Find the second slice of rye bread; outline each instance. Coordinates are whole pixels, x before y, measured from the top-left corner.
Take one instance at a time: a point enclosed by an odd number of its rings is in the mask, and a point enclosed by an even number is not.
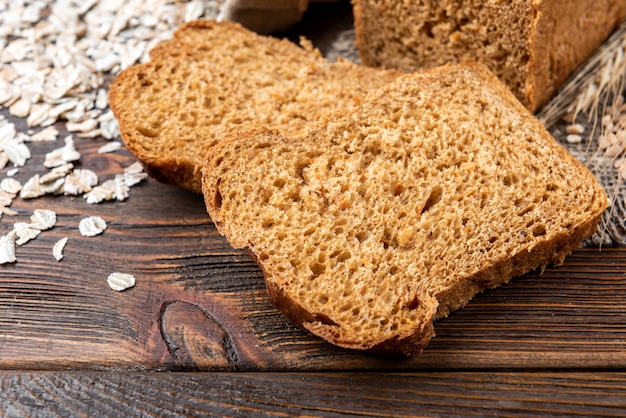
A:
[[[158,180],[200,192],[201,175],[200,168],[207,150],[219,141],[249,130],[276,129],[288,135],[302,133],[324,113],[353,106],[370,90],[392,81],[401,73],[365,67],[343,60],[331,63],[324,58],[305,41],[301,47],[289,41],[258,35],[234,23],[200,20],[186,23],[176,31],[173,39],[154,48],[149,62],[129,67],[116,77],[110,89],[109,103],[119,123],[121,136],[127,147],[141,162],[148,173]]]

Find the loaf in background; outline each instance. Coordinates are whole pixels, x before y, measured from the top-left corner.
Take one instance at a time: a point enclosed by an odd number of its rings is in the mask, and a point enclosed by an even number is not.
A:
[[[511,89],[519,100],[533,112],[539,109],[555,92],[573,71],[602,44],[626,16],[626,0],[591,1],[587,0],[446,0],[438,1],[354,0],[356,42],[363,63],[372,66],[383,66],[409,71],[470,59],[484,63]]]

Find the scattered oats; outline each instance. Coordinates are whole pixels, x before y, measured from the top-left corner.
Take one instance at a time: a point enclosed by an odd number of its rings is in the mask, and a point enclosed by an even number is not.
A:
[[[17,100],[18,100],[20,95],[20,91],[18,87],[8,83],[0,80],[0,105],[9,106]]]
[[[575,134],[570,134],[566,136],[566,141],[571,144],[576,144],[581,143],[583,139],[581,135]]]
[[[16,263],[16,254],[15,250],[16,242],[16,238],[17,234],[15,230],[11,230],[9,233],[3,236],[0,236],[0,264],[12,263]]]
[[[53,168],[49,172],[41,176],[39,180],[40,184],[48,184],[66,176],[71,173],[74,166],[72,163],[66,163]]]
[[[131,174],[135,174],[142,173],[143,171],[143,167],[140,162],[137,161],[135,162],[124,169],[124,173]]]
[[[117,141],[112,141],[102,146],[98,149],[98,153],[101,154],[114,152],[120,149],[122,145],[121,142]]]
[[[49,168],[53,168],[64,164],[67,162],[63,158],[63,148],[58,148],[46,154],[44,163],[44,167]]]
[[[114,290],[118,291],[122,291],[131,288],[135,286],[136,280],[134,276],[130,274],[116,272],[109,275],[107,279],[108,285]]]
[[[89,204],[94,204],[99,203],[104,201],[113,200],[115,197],[115,185],[113,180],[108,180],[96,187],[95,187],[89,192],[84,195],[85,200]]]
[[[114,183],[115,189],[114,196],[118,201],[122,201],[126,200],[129,196],[130,186],[126,183],[125,178],[127,176],[118,174],[114,179]]]
[[[568,125],[566,128],[566,132],[569,134],[577,135],[581,135],[585,132],[585,127],[581,124],[571,124],[573,125]]]
[[[148,178],[148,174],[144,172],[140,172],[136,173],[124,173],[124,180],[126,184],[130,187],[134,186],[135,185]]]
[[[4,178],[0,183],[0,190],[6,192],[15,196],[16,195],[21,191],[22,187],[21,183],[18,181],[12,178]]]
[[[56,120],[60,117],[64,117],[69,112],[75,109],[79,105],[79,100],[75,98],[69,99],[64,99],[65,101],[53,107],[48,113],[49,117]]]
[[[65,180],[65,178],[60,178],[52,182],[41,184],[41,187],[44,193],[45,194],[49,194],[58,195],[63,194],[63,187]]]
[[[16,1],[0,0],[0,110],[7,109],[9,114],[25,119],[29,132],[17,132],[15,125],[0,114],[0,169],[4,169],[11,162],[15,168],[7,171],[6,176],[11,177],[18,173],[17,167],[25,166],[31,157],[27,142],[57,141],[59,132],[54,125],[59,121],[66,122],[65,128],[81,137],[101,136],[109,140],[120,139],[119,126],[109,107],[105,82],[122,70],[137,63],[149,61],[149,51],[160,42],[171,38],[173,31],[185,21],[202,17],[215,18],[224,0],[195,0],[184,2],[172,0],[101,1],[95,0],[20,0]],[[44,166],[52,170],[44,175],[35,174],[22,186],[17,180],[6,178],[0,183],[0,216],[18,214],[8,208],[17,194],[25,200],[53,193],[84,194],[88,202],[127,198],[130,187],[148,177],[141,168],[129,168],[101,186],[97,186],[97,174],[89,170],[75,170],[72,163],[82,158],[69,135],[65,140],[65,146],[46,155]],[[54,226],[56,219],[54,212],[37,210],[31,217],[31,223],[17,223],[10,233],[0,238],[0,263],[15,262],[15,245],[21,245],[36,236],[39,230]],[[96,217],[81,221],[81,234],[86,227],[90,236],[100,233],[107,227],[104,221]],[[52,253],[58,261],[62,256],[66,238],[56,243]],[[118,140],[104,147],[100,152],[114,152],[122,145]]]
[[[59,133],[57,129],[53,126],[49,126],[34,134],[30,136],[30,141],[34,142],[53,141],[57,139]]]
[[[26,162],[31,156],[30,150],[24,143],[14,139],[4,143],[4,152],[8,158],[9,161],[16,167],[24,166]]]
[[[41,230],[34,227],[33,224],[24,222],[18,222],[14,224],[14,229],[17,235],[16,245],[20,246],[37,237],[41,232]]]
[[[98,177],[96,173],[87,169],[76,169],[65,178],[64,189],[64,194],[69,195],[80,195],[91,191],[93,187],[98,184]]]
[[[30,101],[22,98],[13,103],[9,108],[9,112],[12,116],[23,118],[28,116],[30,111],[31,105]]]
[[[0,126],[0,147],[7,141],[11,140],[15,138],[17,132],[14,124],[12,123],[6,123]]]
[[[4,169],[8,163],[9,162],[9,158],[8,157],[4,151],[1,151],[0,154],[0,169]]]
[[[19,214],[17,211],[14,211],[6,207],[1,207],[0,205],[0,219],[2,215],[13,216],[15,216]]]
[[[85,133],[90,132],[96,129],[98,125],[97,120],[93,119],[88,119],[81,122],[68,122],[66,125],[67,130],[70,132],[78,132]]]
[[[186,4],[185,17],[184,16],[185,23],[200,18],[204,12],[204,6],[203,1],[197,0],[192,0]]]
[[[40,176],[37,174],[32,177],[24,184],[20,193],[20,197],[24,199],[36,198],[43,195],[43,193],[40,193]]]
[[[90,216],[92,217],[85,218],[80,221],[79,226],[80,233],[84,236],[89,237],[95,236],[101,234],[107,227],[106,222],[101,218],[97,216]]]
[[[0,207],[7,207],[11,205],[16,194],[10,193],[0,189]]]
[[[56,167],[64,164],[68,162],[78,161],[81,156],[79,152],[75,149],[74,141],[72,135],[70,135],[65,138],[65,146],[56,149],[46,154],[46,157],[44,162],[44,166],[48,168]]]
[[[68,237],[64,237],[57,241],[54,245],[52,251],[54,257],[57,261],[61,261],[63,258],[63,252],[68,240]]]
[[[48,114],[52,107],[50,103],[32,104],[30,112],[27,118],[27,124],[29,127],[38,126],[42,126],[46,124],[50,124],[52,123],[47,123],[49,118],[49,114]]]
[[[50,210],[36,209],[30,218],[32,228],[42,230],[47,230],[52,228],[56,223],[57,219],[55,211]]]
[[[119,125],[116,119],[106,120],[100,121],[100,134],[106,139],[110,140],[116,138],[120,137]]]
[[[108,95],[107,91],[103,88],[100,88],[97,93],[95,103],[94,102],[95,108],[103,110],[108,106]]]

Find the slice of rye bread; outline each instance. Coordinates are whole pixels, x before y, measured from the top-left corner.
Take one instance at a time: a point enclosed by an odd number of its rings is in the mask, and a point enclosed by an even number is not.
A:
[[[291,135],[304,132],[307,126],[326,112],[352,106],[370,90],[392,81],[402,73],[365,67],[343,60],[332,63],[326,60],[305,41],[304,48],[288,41],[257,35],[234,23],[200,20],[185,24],[175,32],[173,39],[153,48],[150,62],[127,68],[116,77],[110,89],[109,103],[119,123],[121,135],[127,147],[141,162],[148,173],[159,181],[175,184],[196,192],[201,192],[201,167],[206,151],[216,142],[245,131],[269,128]]]
[[[292,321],[335,345],[356,349],[409,354],[420,353],[434,334],[433,321],[466,304],[477,292],[509,281],[513,277],[550,264],[558,264],[595,231],[608,201],[596,178],[561,146],[483,64],[469,63],[436,68],[398,78],[394,83],[370,93],[357,108],[326,116],[306,135],[289,138],[275,131],[245,135],[218,144],[208,155],[203,176],[203,189],[207,209],[218,230],[237,248],[248,248],[262,266],[270,301]]]

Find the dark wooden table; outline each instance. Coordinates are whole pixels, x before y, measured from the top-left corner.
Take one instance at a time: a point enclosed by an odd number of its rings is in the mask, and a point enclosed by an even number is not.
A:
[[[200,196],[150,180],[132,188],[129,200],[89,205],[80,197],[55,196],[29,200],[17,199],[12,206],[20,215],[0,219],[0,236],[11,230],[13,222],[27,221],[34,209],[53,209],[58,215],[57,225],[17,250],[18,263],[0,266],[0,416],[148,416],[249,415],[306,416],[457,416],[480,415],[517,416],[558,415],[607,416],[626,415],[626,248],[584,248],[571,255],[564,265],[516,278],[508,285],[480,294],[465,308],[436,323],[437,335],[422,355],[409,359],[383,358],[336,348],[291,325],[267,300],[262,273],[246,253],[232,249],[211,223]],[[83,155],[80,166],[97,172],[103,182],[136,160],[124,149],[114,154],[97,154],[104,139],[77,139],[77,147]],[[37,171],[45,153],[60,146],[64,132],[57,143],[32,144],[33,164],[21,169],[15,177],[23,182]],[[107,230],[98,237],[81,237],[76,226],[84,216],[100,215],[108,224]],[[136,275],[136,287],[119,293],[109,289],[105,278],[115,270]],[[69,237],[63,261],[52,259],[51,246],[64,235]],[[24,124],[2,111],[12,122]],[[1,179],[11,167],[0,171]]]

